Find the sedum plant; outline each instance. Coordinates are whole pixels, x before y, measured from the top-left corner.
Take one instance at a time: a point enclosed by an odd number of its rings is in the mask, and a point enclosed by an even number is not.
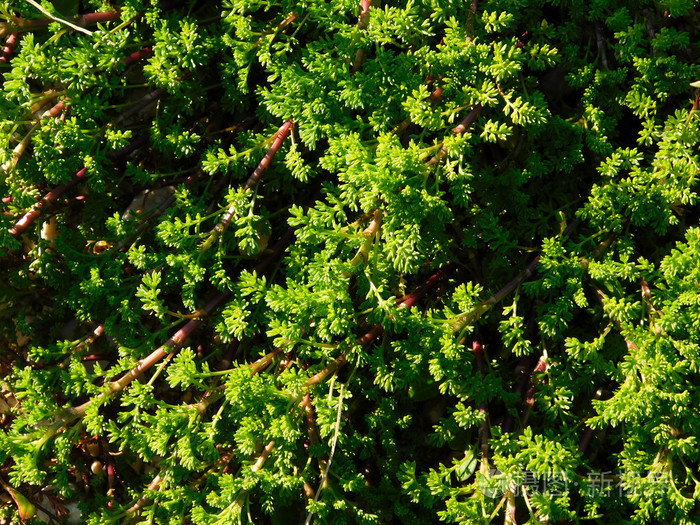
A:
[[[505,523],[696,523],[700,515],[698,469],[700,341],[700,233],[696,186],[700,159],[698,5],[692,0],[561,2],[538,0],[391,0],[63,1],[1,0],[0,194],[0,328],[2,379],[0,451],[1,517],[29,523]]]

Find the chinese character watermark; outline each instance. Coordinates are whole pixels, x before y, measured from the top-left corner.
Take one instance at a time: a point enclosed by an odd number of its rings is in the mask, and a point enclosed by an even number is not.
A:
[[[510,491],[516,497],[523,493],[532,494],[542,494],[554,497],[564,495],[571,491],[579,490],[584,494],[591,497],[617,494],[622,497],[652,491],[662,494],[670,487],[670,479],[668,474],[652,473],[629,473],[621,474],[608,471],[590,472],[582,476],[563,471],[534,472],[525,470],[507,474],[493,468],[485,475],[480,474],[477,483],[479,490],[486,496],[492,498],[498,498]]]

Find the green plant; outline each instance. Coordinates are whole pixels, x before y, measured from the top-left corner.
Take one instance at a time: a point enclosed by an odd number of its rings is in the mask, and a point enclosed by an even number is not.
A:
[[[8,42],[2,53],[0,271],[0,362],[4,370],[0,481],[12,500],[0,509],[3,518],[43,521],[186,523],[575,522],[695,523],[698,519],[698,422],[700,228],[697,224],[699,32],[696,1],[591,2],[414,0],[410,1],[205,1],[41,3],[0,2],[0,35]]]

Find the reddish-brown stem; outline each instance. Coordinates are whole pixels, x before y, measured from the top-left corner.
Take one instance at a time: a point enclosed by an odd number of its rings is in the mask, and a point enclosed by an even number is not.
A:
[[[505,297],[519,286],[523,282],[531,277],[539,264],[540,256],[539,254],[519,276],[515,278],[495,294],[484,301],[477,304],[468,314],[461,317],[453,324],[454,331],[458,332],[466,326],[475,322],[493,306],[499,302]]]
[[[268,169],[274,157],[289,134],[294,124],[293,120],[289,118],[279,129],[271,146],[244,186],[244,190],[246,191],[257,185],[264,172]]]
[[[144,96],[130,108],[122,113],[118,118],[108,125],[110,127],[115,127],[156,101],[166,92],[166,88],[159,88],[149,93]]]
[[[123,159],[134,151],[148,143],[149,139],[148,135],[141,135],[133,139],[131,143],[118,150],[114,151],[107,152],[106,155],[110,160],[117,161]]]
[[[100,354],[89,354],[91,355],[86,355],[81,358],[82,363],[83,362],[88,362],[99,361],[108,359],[106,355]]]
[[[19,33],[13,33],[8,36],[5,45],[0,56],[0,64],[8,64],[11,58],[15,48],[19,41]]]
[[[456,135],[462,134],[471,126],[481,113],[483,108],[482,104],[477,104],[457,126],[451,132]],[[432,166],[440,163],[447,154],[447,149],[443,146],[436,155],[427,162],[427,165]]]
[[[438,87],[440,88],[435,89],[427,98],[428,101],[432,103],[436,102],[440,100],[444,91],[442,87]]]
[[[65,191],[76,184],[85,177],[87,169],[82,167],[76,174],[70,182],[60,185],[47,194],[22,217],[9,231],[11,235],[17,237],[23,233],[37,218],[40,214],[43,207],[53,204],[58,200]]]
[[[358,20],[357,27],[361,32],[368,28],[371,4],[371,0],[361,0],[361,12]],[[364,60],[365,56],[364,50],[358,48],[351,70],[351,74],[355,74],[361,66]]]
[[[269,167],[274,157],[289,134],[294,124],[293,120],[289,118],[279,129],[271,146],[242,189],[246,192],[258,183],[264,173]],[[235,205],[231,204],[222,218],[214,228],[205,242],[201,246],[199,250],[203,252],[209,249],[213,244],[226,230],[235,215]]]
[[[280,254],[294,241],[295,229],[290,227],[275,244],[269,251],[265,257],[260,259],[254,267],[253,270],[258,276],[272,263],[277,260]]]
[[[466,29],[467,37],[467,41],[471,41],[474,36],[474,20],[478,7],[478,0],[472,0],[471,3],[469,12],[467,16]]]
[[[203,308],[198,311],[198,319],[191,320],[175,333],[162,345],[145,358],[140,360],[138,364],[119,379],[111,382],[108,391],[96,398],[88,401],[79,406],[68,409],[62,424],[65,424],[85,415],[87,408],[94,402],[100,403],[110,396],[123,390],[132,382],[168,355],[174,353],[189,337],[202,322],[204,318],[208,316],[226,301],[231,293],[227,291],[219,294],[215,297]],[[277,257],[286,247],[293,237],[293,230],[291,236],[288,231],[275,245],[272,250],[272,256]],[[250,366],[256,368],[253,373],[259,372],[258,368],[267,366],[276,355],[282,351],[277,349]],[[270,257],[256,265],[255,270],[259,272],[263,272],[274,258]]]
[[[266,445],[258,459],[255,463],[251,468],[255,473],[263,467],[265,462],[269,456],[274,447],[275,441],[273,440]]]
[[[343,353],[325,368],[307,380],[305,384],[306,387],[310,387],[320,383],[327,377],[338,369],[345,365],[347,362],[347,353]],[[380,328],[378,335],[384,330],[378,324],[373,330]],[[373,340],[376,337],[369,339],[369,341]]]
[[[518,364],[515,369],[515,375],[517,379],[517,383],[513,390],[513,393],[518,394],[522,394],[528,384],[529,378],[528,370],[530,370],[532,360],[531,356],[522,356],[520,359]],[[509,413],[506,416],[502,424],[502,428],[503,432],[511,432],[513,429],[515,420],[513,415]]]
[[[485,473],[486,469],[488,452],[488,431],[489,429],[487,416],[488,412],[488,405],[486,401],[481,401],[479,408],[479,412],[485,416],[484,420],[481,424],[478,431],[481,455],[481,468]],[[482,381],[486,372],[483,347],[479,341],[474,340],[472,344],[472,350],[474,354],[476,367]]]
[[[200,310],[200,319],[192,320],[170,337],[165,343],[155,350],[149,355],[138,362],[136,366],[126,373],[119,379],[109,383],[109,389],[106,393],[99,397],[88,401],[83,404],[73,408],[68,411],[71,418],[73,419],[84,416],[88,407],[95,402],[100,402],[108,396],[119,392],[125,389],[129,384],[140,376],[165,357],[177,350],[202,322],[202,318],[210,314],[224,302],[229,296],[230,292],[222,292],[209,302],[205,307]]]
[[[309,441],[312,446],[319,444],[319,434],[313,407],[311,403],[311,393],[307,392],[301,404],[304,411],[306,425],[309,437]]]
[[[61,101],[57,103],[42,115],[42,119],[49,118],[56,118],[62,113],[65,108],[65,101]]]
[[[453,263],[448,263],[441,269],[426,280],[424,284],[423,284],[412,293],[403,297],[400,305],[404,307],[410,308],[415,305],[415,303],[424,297],[426,293],[434,288],[440,280],[441,280],[455,269],[456,265]]]
[[[112,21],[117,20],[120,16],[118,11],[109,11],[103,12],[90,13],[79,16],[74,24],[82,27],[86,27],[98,24],[99,23],[104,23]]]
[[[219,364],[219,370],[226,370],[230,368],[233,362],[233,360],[238,350],[240,345],[240,341],[235,337],[228,346],[224,355]]]
[[[305,396],[301,404],[301,406],[304,411],[306,425],[309,438],[309,443],[312,447],[320,443],[318,428],[311,398],[311,394],[309,391]],[[319,457],[318,461],[321,474],[327,470],[328,466],[328,462],[323,458]],[[315,497],[312,488],[311,493],[311,498]]]
[[[109,451],[109,444],[108,440],[105,436],[101,436],[102,448],[105,453],[107,464],[106,470],[107,472],[107,496],[112,503],[114,498],[116,474],[116,470],[113,458]]]
[[[251,375],[255,375],[261,372],[274,361],[274,359],[280,355],[284,351],[280,348],[277,348],[248,366],[252,369]]]
[[[77,17],[72,20],[73,24],[83,28],[95,25],[99,23],[104,23],[116,20],[120,17],[118,11],[107,11],[105,12],[89,13]],[[35,19],[31,20],[17,17],[8,25],[10,31],[20,33],[35,30],[43,29],[49,26],[54,21],[50,19]]]
[[[410,308],[431,289],[435,287],[440,280],[453,269],[454,265],[450,263],[433,275],[413,293],[406,296],[399,304],[400,307]],[[344,352],[325,368],[307,380],[304,386],[309,387],[318,384],[331,374],[346,364],[348,352]],[[357,339],[357,344],[364,347],[370,344],[383,333],[384,328],[381,324],[377,324],[370,330],[362,336]]]
[[[224,302],[229,296],[230,292],[222,292],[209,302],[204,308],[199,311],[199,318],[191,320],[187,323],[167,340],[164,344],[153,352],[147,357],[141,360],[138,365],[116,381],[111,382],[109,387],[112,394],[122,390],[165,356],[177,350],[202,322],[204,317],[210,314]]]
[[[366,265],[369,255],[369,251],[379,231],[382,221],[382,215],[380,210],[374,210],[374,217],[366,229],[361,233],[367,238],[356,254],[350,262],[353,267],[357,265],[363,260]],[[345,272],[342,274],[346,277],[351,277],[352,272]]]
[[[151,498],[151,496],[147,494],[143,494],[137,501],[137,502],[126,511],[126,515],[131,515],[133,514],[145,506]],[[152,491],[156,489],[161,482],[163,481],[162,472],[155,476],[147,488],[148,491]]]
[[[483,108],[481,104],[477,104],[469,113],[460,123],[459,125],[452,130],[453,134],[457,135],[462,134],[469,128],[480,114]]]
[[[440,100],[444,91],[442,87],[436,89],[427,97],[424,100],[431,103],[435,103]],[[407,129],[411,122],[411,118],[407,118],[398,125],[392,132],[393,134],[398,135],[402,133]],[[432,82],[430,80],[429,87]]]
[[[485,368],[483,347],[479,341],[475,340],[472,344],[472,350],[474,355],[476,367],[481,376],[483,377],[485,373]]]
[[[535,366],[529,374],[532,361],[531,356],[523,356],[519,364],[516,368],[516,374],[519,378],[518,383],[512,392],[522,394],[523,403],[521,413],[521,426],[525,426],[534,405],[535,396],[535,389],[537,382],[536,376],[538,372],[546,371],[547,365],[546,355],[542,355]],[[512,432],[514,424],[514,417],[509,413],[504,420],[502,426],[503,432]]]
[[[133,53],[124,58],[122,61],[126,68],[133,64],[143,59],[151,56],[153,52],[151,47],[145,47],[140,50]]]
[[[525,403],[531,407],[534,403],[534,393],[537,381],[536,377],[535,377],[537,373],[546,371],[547,367],[547,362],[546,355],[542,355],[539,360],[532,373],[531,376],[528,389],[526,394]]]
[[[101,337],[104,333],[104,324],[100,324],[94,329],[93,333],[87,336],[80,341],[73,350],[73,353],[81,352],[84,348],[93,343],[97,338]],[[83,361],[87,361],[89,356],[84,356]]]
[[[293,12],[284,19],[278,26],[279,29],[283,29],[290,24],[295,21],[298,17],[299,16],[297,12]]]
[[[521,425],[524,427],[527,423],[529,416],[533,409],[535,398],[535,389],[539,380],[537,377],[538,373],[546,371],[547,367],[547,359],[546,354],[543,354],[538,361],[530,376],[528,388],[525,396],[523,413],[521,421]]]

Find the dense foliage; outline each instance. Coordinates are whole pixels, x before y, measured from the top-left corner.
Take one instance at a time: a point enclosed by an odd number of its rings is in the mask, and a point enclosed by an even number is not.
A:
[[[694,0],[625,1],[464,0],[121,0],[1,1],[0,10],[2,96],[0,100],[0,274],[0,361],[4,378],[0,408],[0,482],[7,493],[0,514],[8,519],[99,524],[144,520],[150,523],[541,523],[572,522],[696,523],[700,518],[697,437],[700,433],[700,226],[698,222],[700,13]]]

